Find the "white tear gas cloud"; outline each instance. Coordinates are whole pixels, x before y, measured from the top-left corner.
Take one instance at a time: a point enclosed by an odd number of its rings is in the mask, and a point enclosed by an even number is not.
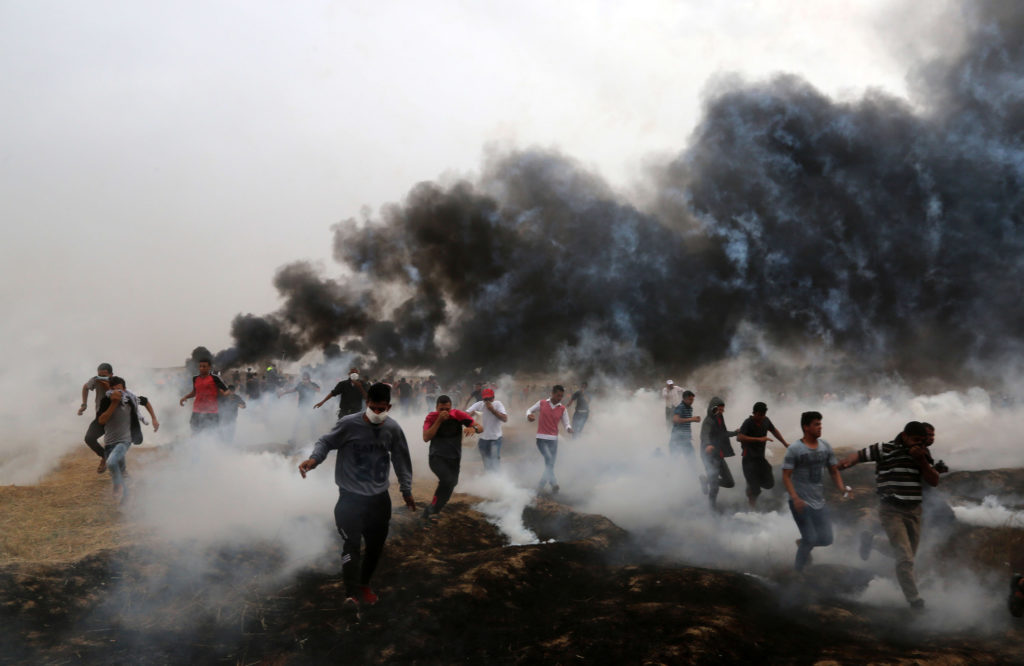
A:
[[[479,178],[446,184],[425,181],[414,187],[404,201],[335,226],[334,255],[343,268],[337,277],[325,276],[303,261],[281,267],[274,280],[285,305],[267,317],[240,313],[231,325],[236,344],[217,356],[225,364],[268,358],[288,358],[339,342],[378,367],[424,368],[450,376],[524,371],[570,362],[579,377],[603,369],[626,375],[642,374],[654,365],[682,373],[733,354],[738,332],[749,324],[779,350],[823,355],[814,372],[779,379],[860,387],[894,374],[913,384],[936,377],[945,385],[993,381],[992,373],[1019,357],[1024,324],[1018,303],[1024,270],[1021,128],[1024,7],[989,1],[963,5],[961,50],[914,68],[915,106],[874,91],[855,101],[836,102],[793,75],[757,84],[725,78],[710,90],[703,117],[686,148],[665,169],[654,169],[645,205],[626,202],[598,177],[564,155],[538,150],[490,155]],[[780,372],[766,359],[759,376]]]
[[[997,497],[991,495],[985,497],[980,505],[962,505],[952,507],[958,520],[968,524],[987,527],[1008,527],[1020,529],[1024,529],[1024,511],[1016,511],[1003,506]]]

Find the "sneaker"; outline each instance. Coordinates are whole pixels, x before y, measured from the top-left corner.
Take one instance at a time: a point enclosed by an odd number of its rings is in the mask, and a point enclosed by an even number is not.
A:
[[[428,527],[434,525],[437,521],[437,517],[436,512],[432,511],[433,507],[429,505],[423,509],[421,517],[421,522],[424,527]]]
[[[350,596],[345,599],[342,606],[342,614],[348,622],[357,623],[360,621],[359,606],[358,600],[354,597]]]
[[[1014,574],[1011,578],[1008,602],[1009,611],[1013,617],[1020,617],[1024,616],[1024,586],[1024,575],[1018,574]]]
[[[866,562],[869,558],[873,547],[874,534],[869,531],[862,531],[860,535],[860,540],[859,555],[862,560]]]
[[[918,598],[910,602],[911,608],[916,611],[923,611],[925,607],[925,602],[922,598]]]
[[[358,592],[359,598],[361,602],[370,605],[374,605],[379,601],[379,597],[372,590],[369,585],[359,585]]]
[[[701,487],[702,492],[705,496],[709,494],[709,487],[708,480],[706,475],[700,475],[699,479]]]
[[[105,472],[106,470],[106,463],[105,459],[101,459],[98,466],[96,470],[97,474],[101,474]]]

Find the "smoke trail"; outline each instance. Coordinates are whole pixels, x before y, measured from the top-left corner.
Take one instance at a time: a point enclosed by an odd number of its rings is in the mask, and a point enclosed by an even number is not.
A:
[[[340,278],[326,277],[303,263],[283,267],[274,281],[285,301],[281,310],[265,317],[239,316],[231,328],[237,344],[221,356],[242,363],[264,357],[290,358],[336,342],[379,366],[426,368],[452,375],[511,372],[562,365],[583,376],[598,369],[628,377],[657,364],[678,374],[743,351],[758,351],[751,340],[805,358],[829,382],[858,384],[884,377],[964,383],[984,377],[1020,354],[1024,318],[1018,305],[1024,276],[1021,184],[1024,174],[1021,38],[1024,34],[1024,8],[1003,2],[965,4],[963,52],[915,67],[915,106],[872,90],[854,102],[836,102],[794,75],[757,83],[722,78],[712,89],[690,145],[652,178],[650,202],[641,208],[624,200],[597,176],[562,154],[533,150],[490,156],[476,182],[421,183],[400,203],[387,206],[376,216],[342,222],[334,227],[334,258],[343,266]]]

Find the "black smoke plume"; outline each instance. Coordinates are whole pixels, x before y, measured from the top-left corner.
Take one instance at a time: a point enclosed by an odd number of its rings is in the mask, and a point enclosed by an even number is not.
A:
[[[401,204],[388,205],[375,218],[342,222],[334,227],[334,256],[349,277],[325,278],[303,262],[280,268],[274,282],[285,300],[282,309],[266,318],[240,314],[233,324],[233,361],[293,357],[337,342],[362,353],[369,365],[429,369],[451,375],[568,369],[582,376],[598,370],[626,375],[664,368],[683,372],[745,350],[743,330],[758,330],[771,349],[827,351],[839,376],[899,375],[908,380],[935,377],[947,382],[971,381],[1021,353],[1024,316],[1020,303],[1024,269],[1021,186],[1024,181],[1024,5],[977,1],[963,6],[964,51],[913,69],[916,106],[875,91],[854,102],[836,102],[795,76],[780,76],[763,83],[721,85],[711,96],[689,146],[654,176],[650,204],[632,205],[567,156],[528,150],[491,158],[476,182],[420,183]]]

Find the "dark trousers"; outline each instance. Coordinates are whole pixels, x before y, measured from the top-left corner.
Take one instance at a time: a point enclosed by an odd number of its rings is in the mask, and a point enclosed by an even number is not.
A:
[[[557,456],[557,451],[558,443],[557,439],[546,439],[536,438],[536,444],[544,459],[545,470],[539,485],[542,487],[545,483],[549,483],[553,487],[558,485],[554,472],[554,468]]]
[[[746,484],[746,493],[748,498],[753,499],[759,496],[762,489],[767,490],[774,488],[774,480],[773,469],[766,459],[758,457],[744,456],[742,460],[742,468]]]
[[[675,457],[681,455],[687,460],[687,463],[691,465],[695,463],[695,455],[692,440],[689,435],[678,434],[674,432],[670,437],[668,448],[671,456]]]
[[[790,509],[801,535],[801,540],[797,550],[795,561],[795,567],[797,571],[802,570],[809,561],[812,548],[822,546],[830,546],[833,542],[833,533],[831,519],[826,505],[817,510],[805,505],[801,511],[796,511],[792,500],[788,500]]]
[[[103,446],[99,443],[99,439],[103,436],[105,428],[98,421],[98,417],[92,420],[88,427],[84,440],[91,450],[96,453],[99,457],[105,459],[106,455]]]
[[[218,428],[219,422],[219,414],[215,413],[205,413],[193,412],[190,419],[190,424],[192,435],[197,435],[209,431],[214,431]]]
[[[458,482],[460,470],[460,459],[443,457],[432,454],[429,458],[429,467],[439,480],[430,509],[431,514],[438,514],[448,502]]]
[[[341,490],[334,511],[336,526],[343,540],[342,549],[342,575],[347,596],[355,596],[359,585],[368,585],[381,556],[388,533],[391,514],[391,500],[387,492],[369,496],[346,492]],[[361,542],[365,542],[365,549],[361,556]]]
[[[575,439],[582,435],[584,428],[589,416],[589,411],[584,411],[582,412],[577,410],[572,417],[573,439]]]
[[[719,490],[719,487],[732,488],[735,486],[735,482],[725,459],[720,456],[717,452],[709,454],[705,451],[702,455],[708,483],[708,495],[710,503],[714,506],[716,502]]]

